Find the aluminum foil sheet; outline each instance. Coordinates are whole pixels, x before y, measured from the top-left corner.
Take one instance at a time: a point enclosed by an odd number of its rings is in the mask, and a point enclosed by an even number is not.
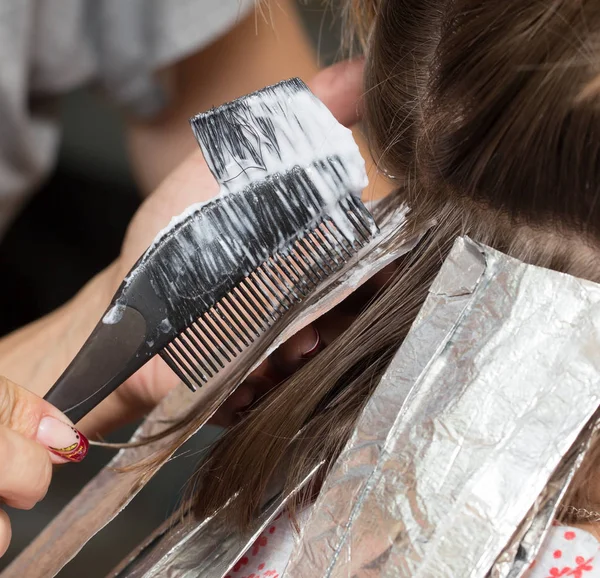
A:
[[[554,520],[557,511],[557,507],[564,495],[590,444],[598,442],[598,434],[600,430],[600,415],[598,411],[580,435],[578,440],[567,454],[524,520],[500,555],[496,560],[489,574],[489,578],[519,578],[526,576]]]
[[[203,520],[196,520],[192,514],[180,519],[174,517],[170,520],[134,552],[114,571],[110,574],[110,578],[201,578],[205,577],[218,578],[224,577],[241,556],[248,550],[259,536],[285,506],[289,499],[309,481],[318,470],[318,465],[307,476],[299,486],[286,495],[281,492],[282,477],[276,477],[265,497],[261,513],[252,528],[243,533],[233,530],[227,520],[227,509],[236,507],[236,502],[234,497],[220,510],[213,515]]]
[[[380,224],[380,232],[338,273],[330,277],[274,325],[272,329],[259,337],[230,365],[196,393],[192,393],[183,386],[178,387],[158,405],[133,435],[132,441],[146,438],[163,430],[168,425],[188,414],[191,408],[214,405],[214,400],[223,396],[223,391],[233,392],[248,374],[284,341],[333,307],[390,262],[412,249],[418,240],[418,236],[407,237],[402,244],[397,241],[406,218],[407,207],[402,207],[386,216]],[[135,496],[168,459],[155,460],[148,470],[143,471],[130,467],[142,461],[150,459],[170,447],[177,438],[173,435],[143,446],[121,450],[81,491],[42,532],[1,574],[2,578],[50,578],[58,573],[96,533],[106,526]]]
[[[489,576],[521,576],[543,538],[561,496],[593,433],[600,396],[600,285],[525,264],[465,239],[459,239],[436,279],[424,307],[364,411],[351,438],[325,482],[285,573],[286,578],[397,577],[473,578]]]

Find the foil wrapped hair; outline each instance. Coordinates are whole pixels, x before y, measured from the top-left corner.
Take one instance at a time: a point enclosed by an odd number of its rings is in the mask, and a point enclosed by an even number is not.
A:
[[[284,575],[289,578],[396,577],[518,578],[527,571],[553,520],[559,502],[590,444],[597,438],[600,420],[600,285],[523,263],[461,237],[443,266],[420,313],[358,421],[355,431],[323,485]],[[243,536],[224,525],[226,506],[206,520],[172,520],[152,536],[111,575],[123,578],[223,576],[289,499],[275,484],[265,499],[263,513],[253,529]]]
[[[533,560],[553,520],[556,507],[597,430],[600,387],[600,285],[522,263],[464,238],[458,240],[430,290],[430,295],[362,415],[351,438],[325,482],[285,573],[286,578],[367,576],[372,577],[521,577]],[[236,538],[214,518],[203,522],[186,545],[187,555],[167,540],[144,565],[147,570],[126,576],[158,576],[169,568],[171,576],[222,576],[229,569],[219,563],[224,553],[219,545]],[[264,526],[286,500],[283,495],[265,505]],[[238,553],[242,554],[251,536],[246,536]]]
[[[366,576],[373,577],[522,577],[533,560],[553,520],[556,507],[597,430],[600,389],[600,285],[526,264],[466,239],[459,239],[441,270],[418,317],[362,415],[352,437],[326,481],[285,575],[289,578]]]

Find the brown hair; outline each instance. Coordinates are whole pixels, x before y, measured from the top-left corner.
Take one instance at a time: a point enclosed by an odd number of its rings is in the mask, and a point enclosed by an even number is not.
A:
[[[600,5],[597,1],[569,0],[527,1],[523,0],[355,0],[348,12],[356,15],[367,58],[365,99],[369,134],[378,162],[402,183],[386,206],[410,203],[408,234],[436,222],[414,251],[402,259],[394,279],[344,334],[304,368],[256,404],[241,423],[220,439],[205,466],[196,499],[198,515],[209,514],[238,492],[238,507],[231,509],[232,522],[243,528],[255,517],[264,491],[278,465],[290,458],[286,482],[292,488],[323,460],[321,480],[338,455],[386,365],[406,335],[425,298],[429,286],[457,235],[466,234],[522,260],[587,278],[600,279],[600,80]],[[297,504],[313,498],[316,487],[297,497]],[[580,497],[585,491],[585,479],[574,490]]]

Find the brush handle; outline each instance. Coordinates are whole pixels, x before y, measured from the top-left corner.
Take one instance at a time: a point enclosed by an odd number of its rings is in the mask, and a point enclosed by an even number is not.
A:
[[[146,320],[137,310],[130,307],[124,307],[120,320],[113,324],[99,323],[74,359],[44,398],[64,413],[75,423],[82,418],[137,370],[149,360],[152,354],[146,344]]]

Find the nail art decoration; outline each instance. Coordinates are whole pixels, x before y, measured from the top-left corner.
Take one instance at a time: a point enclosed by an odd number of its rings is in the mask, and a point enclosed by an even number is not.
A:
[[[55,454],[72,462],[79,462],[84,459],[88,452],[89,446],[89,442],[86,437],[73,427],[72,428],[76,441],[72,444],[68,446],[60,448],[51,447],[47,448]]]

